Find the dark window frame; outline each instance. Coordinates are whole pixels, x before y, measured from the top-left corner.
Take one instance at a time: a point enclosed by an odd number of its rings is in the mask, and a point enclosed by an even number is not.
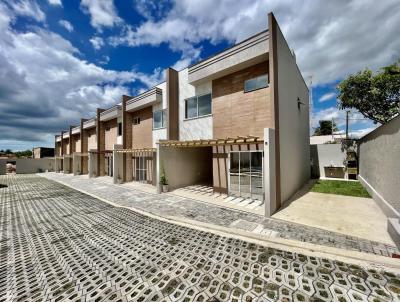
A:
[[[192,97],[185,99],[185,120],[195,119],[198,118],[211,115],[212,113],[212,93],[207,93],[203,94]],[[199,98],[204,97],[202,96],[207,96],[209,95],[210,97],[210,112],[205,114],[199,115]],[[196,115],[194,116],[188,117],[188,101],[193,101],[191,100],[196,100]]]
[[[122,123],[118,123],[118,136],[121,136],[122,134]]]
[[[139,125],[141,121],[140,117],[138,116],[136,117],[134,117],[132,121],[133,125]]]
[[[267,88],[269,85],[269,77],[268,73],[260,75],[259,76],[248,79],[244,81],[244,93],[246,93],[254,91],[261,89]],[[252,82],[250,81],[255,81],[256,83],[255,87],[254,88],[246,89],[246,84]],[[261,79],[262,77],[266,77],[266,79],[265,84],[263,84],[259,86],[257,86],[257,81],[260,81],[260,77]]]
[[[166,109],[162,109],[154,111],[153,112],[153,130],[162,129],[166,127]],[[154,114],[161,112],[161,126],[159,127],[155,127],[155,123]]]

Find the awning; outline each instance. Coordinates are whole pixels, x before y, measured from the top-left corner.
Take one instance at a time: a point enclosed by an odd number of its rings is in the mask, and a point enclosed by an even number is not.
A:
[[[247,135],[249,136],[239,136],[234,138],[232,137],[213,139],[204,139],[184,141],[162,140],[158,142],[159,145],[165,147],[203,147],[228,145],[247,144],[255,144],[262,143],[264,140],[256,136]]]

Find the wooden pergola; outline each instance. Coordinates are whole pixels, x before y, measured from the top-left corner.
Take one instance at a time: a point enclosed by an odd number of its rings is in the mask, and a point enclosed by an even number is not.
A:
[[[84,153],[76,152],[77,153],[73,153],[73,155],[78,156],[84,157],[88,156],[88,153]]]
[[[156,148],[138,148],[134,149],[116,149],[115,152],[118,153],[128,153],[132,154],[136,156],[151,156],[156,152]]]
[[[112,150],[104,150],[99,152],[99,151],[92,150],[94,151],[89,150],[88,153],[95,154],[109,154],[113,152]]]
[[[231,137],[212,139],[204,139],[184,141],[162,140],[158,142],[159,145],[165,147],[200,147],[221,146],[225,145],[248,144],[254,144],[263,143],[263,139],[257,136],[247,135],[249,136],[243,136]]]

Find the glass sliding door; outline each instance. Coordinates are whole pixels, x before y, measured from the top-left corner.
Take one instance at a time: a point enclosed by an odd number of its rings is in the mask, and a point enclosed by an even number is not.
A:
[[[237,197],[250,198],[256,200],[264,200],[263,181],[263,151],[238,151],[236,152],[230,152],[229,182],[229,194]]]
[[[230,195],[236,196],[240,197],[239,175],[239,152],[231,152],[230,155],[230,167],[229,174],[230,184],[229,191]]]
[[[140,182],[147,182],[147,175],[146,158],[141,156],[135,158],[136,164],[135,162],[136,170],[136,180]]]
[[[246,198],[251,198],[251,194],[250,179],[251,171],[250,158],[251,153],[249,152],[239,152],[240,160],[240,169],[239,173],[240,187],[240,196]]]

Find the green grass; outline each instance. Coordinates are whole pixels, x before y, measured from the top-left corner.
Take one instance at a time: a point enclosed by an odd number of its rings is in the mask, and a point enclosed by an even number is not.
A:
[[[360,197],[365,197],[369,198],[370,196],[363,186],[359,182],[353,181],[328,180],[327,180],[318,180],[311,189],[312,192],[325,193],[341,195]]]

